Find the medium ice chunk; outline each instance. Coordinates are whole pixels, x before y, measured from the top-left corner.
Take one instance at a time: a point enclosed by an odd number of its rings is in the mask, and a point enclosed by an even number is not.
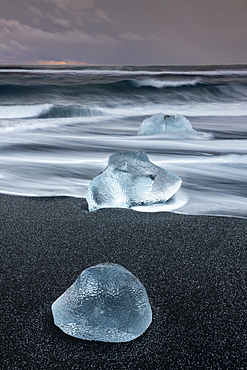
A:
[[[181,185],[182,181],[178,176],[157,166],[150,162],[147,155],[141,151],[133,152],[121,152],[110,155],[107,168],[90,182],[88,189],[87,197],[88,207],[90,211],[94,211],[100,208],[114,207],[129,208],[134,206],[147,205],[167,201],[177,192]]]
[[[120,265],[111,263],[102,263],[88,268],[81,273],[77,279],[52,305],[52,311],[55,323],[61,330],[70,335],[81,339],[108,342],[125,342],[133,340],[145,332],[152,320],[152,313],[147,294],[143,284],[129,271]]]
[[[168,133],[179,133],[183,134],[196,135],[197,133],[192,127],[190,121],[183,116],[179,115],[167,116],[162,113],[159,113],[154,115],[149,118],[144,119],[139,128],[137,135],[151,135],[156,134],[161,132]]]
[[[165,119],[166,119],[163,113],[158,113],[154,115],[143,120],[143,121],[141,124],[137,133],[137,135],[151,135],[166,131],[165,130]]]

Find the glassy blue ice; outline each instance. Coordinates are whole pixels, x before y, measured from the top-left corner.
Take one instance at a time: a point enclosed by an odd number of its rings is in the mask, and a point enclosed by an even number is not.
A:
[[[147,294],[143,284],[129,271],[120,265],[111,263],[102,263],[88,268],[81,273],[77,279],[52,305],[52,311],[55,324],[63,331],[67,334],[81,339],[108,342],[125,342],[130,341],[140,336],[149,326],[152,320],[152,313]]]
[[[193,128],[189,120],[183,116],[179,115],[167,116],[162,113],[158,113],[148,118],[144,119],[139,128],[137,135],[151,135],[163,132],[164,133],[173,133],[182,134],[197,135],[197,132]]]
[[[179,189],[182,182],[181,178],[172,173],[161,168],[150,162],[147,155],[141,151],[115,153],[109,157],[108,166],[102,173],[94,178],[89,185],[86,200],[87,198],[88,207],[90,211],[94,211],[100,208],[114,207],[129,208],[134,206],[147,205],[166,201],[172,197]]]

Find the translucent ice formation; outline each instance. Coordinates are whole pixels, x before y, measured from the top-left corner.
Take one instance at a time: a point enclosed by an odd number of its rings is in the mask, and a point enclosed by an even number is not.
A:
[[[87,196],[88,207],[91,212],[100,208],[114,207],[129,208],[135,206],[152,204],[166,201],[176,193],[181,185],[182,180],[176,175],[157,166],[150,162],[146,154],[141,151],[125,152],[116,153],[110,156],[107,168],[99,175],[94,178],[89,185]]]
[[[180,133],[184,134],[196,135],[197,133],[192,127],[190,121],[183,116],[179,115],[171,116],[167,116],[162,113],[159,113],[154,115],[149,118],[144,119],[139,128],[137,135],[151,135],[156,134],[161,132],[172,133]]]
[[[109,342],[125,342],[133,340],[145,332],[152,320],[152,313],[147,294],[143,284],[129,271],[118,264],[108,263],[102,263],[88,268],[81,273],[77,279],[52,305],[52,311],[55,324],[64,332],[72,336],[86,340],[91,340]]]

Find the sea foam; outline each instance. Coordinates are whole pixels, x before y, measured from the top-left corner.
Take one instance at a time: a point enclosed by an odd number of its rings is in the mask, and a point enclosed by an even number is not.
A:
[[[48,112],[52,107],[54,105],[50,104],[37,104],[31,105],[4,105],[0,106],[0,119],[4,119],[23,118],[30,118],[37,117]]]
[[[147,87],[160,88],[173,87],[188,86],[192,86],[197,84],[200,83],[200,79],[183,80],[175,81],[170,80],[148,79],[139,79],[137,80],[132,80],[131,82],[134,86],[141,87]]]

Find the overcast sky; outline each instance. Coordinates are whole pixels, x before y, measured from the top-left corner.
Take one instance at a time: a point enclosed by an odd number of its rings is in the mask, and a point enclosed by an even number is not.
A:
[[[35,63],[47,61],[75,62],[113,65],[118,64],[157,64],[161,65],[170,64],[247,64],[247,0],[93,0],[0,0],[0,63]]]

